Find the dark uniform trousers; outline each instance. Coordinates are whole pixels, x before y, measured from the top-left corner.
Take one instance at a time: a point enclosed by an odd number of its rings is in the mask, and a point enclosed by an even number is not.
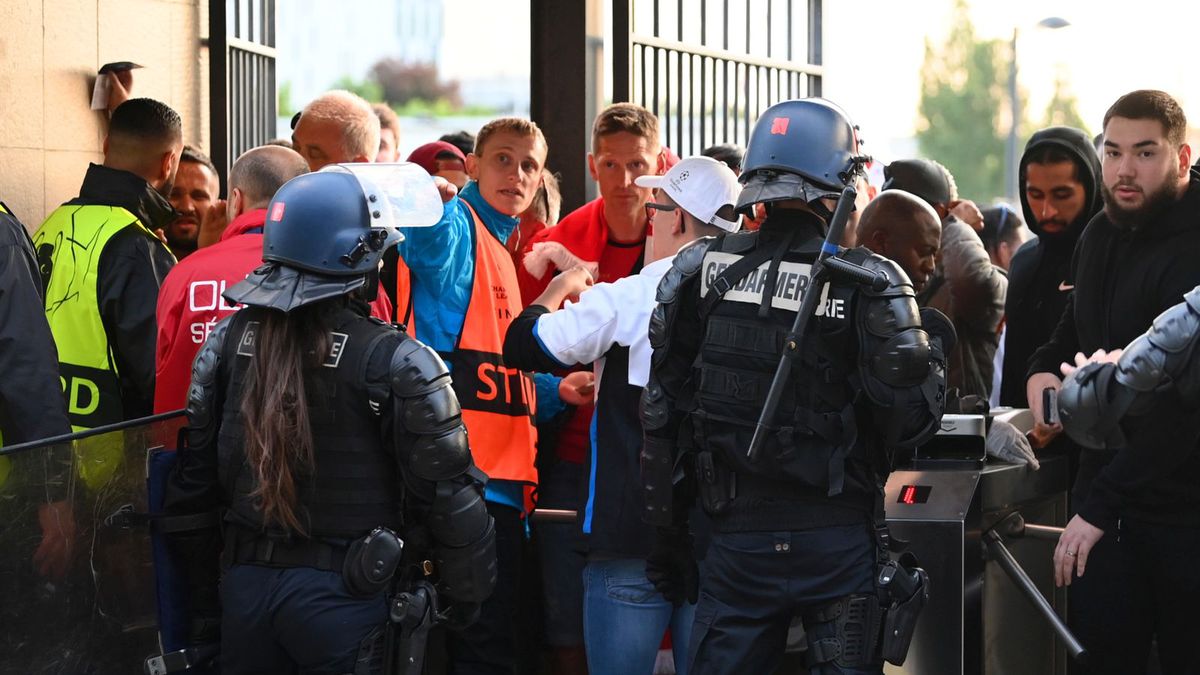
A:
[[[1156,635],[1162,675],[1200,675],[1200,529],[1153,524],[1124,519],[1116,532],[1107,532],[1089,554],[1083,577],[1073,578],[1069,596],[1070,625],[1089,653],[1089,666],[1073,666],[1072,675],[1135,675],[1146,673],[1152,638]]]
[[[817,609],[831,601],[852,594],[870,594],[875,592],[876,546],[868,524],[826,527],[797,531],[715,533],[709,547],[689,650],[692,675],[751,673],[770,673],[779,662],[785,650],[788,629],[793,617],[806,610]],[[883,671],[842,668],[829,662],[810,671],[811,675],[877,675]],[[804,625],[810,640],[836,636],[834,623]]]
[[[222,674],[227,675],[293,674],[302,675],[343,675],[354,672],[359,645],[363,639],[387,621],[387,606],[384,592],[368,598],[355,598],[345,588],[341,573],[305,567],[277,568],[245,564],[231,566],[221,582],[222,616]]]

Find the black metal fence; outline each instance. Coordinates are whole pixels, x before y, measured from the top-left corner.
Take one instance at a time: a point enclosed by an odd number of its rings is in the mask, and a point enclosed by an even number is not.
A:
[[[243,152],[264,143],[274,137],[276,121],[276,0],[210,0],[209,24],[212,158],[222,176],[223,185],[231,162]]]
[[[765,108],[784,99],[821,95],[822,61],[822,0],[614,0],[614,100],[627,100],[646,106],[662,120],[666,144],[681,156],[698,155],[703,148],[719,143],[745,144],[755,121]]]

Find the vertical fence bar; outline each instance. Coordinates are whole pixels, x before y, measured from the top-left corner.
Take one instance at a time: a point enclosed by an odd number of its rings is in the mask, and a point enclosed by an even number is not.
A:
[[[797,25],[806,15],[797,13],[796,0],[740,0],[740,6],[727,0],[712,9],[724,20],[717,34],[710,34],[709,0],[666,4],[660,0],[613,0],[614,4],[627,3],[630,27],[637,3],[650,3],[653,11],[653,40],[640,41],[636,33],[631,34],[629,56],[625,63],[631,78],[629,92],[662,119],[665,143],[682,156],[696,154],[709,145],[725,142],[745,143],[761,111],[782,100],[821,93],[821,75],[795,67],[791,59],[802,53],[798,40],[808,36],[807,51],[809,65],[820,66],[823,57],[822,20],[823,0],[806,0],[808,26]],[[731,11],[745,14],[745,29],[730,30]],[[663,37],[671,18],[664,13],[668,7],[675,12],[673,36]],[[698,32],[685,17],[684,12],[699,10]],[[721,45],[721,55],[706,51],[709,45]],[[776,20],[785,21],[785,27],[773,26]],[[731,44],[744,37],[744,44]],[[737,54],[746,53],[744,61]]]

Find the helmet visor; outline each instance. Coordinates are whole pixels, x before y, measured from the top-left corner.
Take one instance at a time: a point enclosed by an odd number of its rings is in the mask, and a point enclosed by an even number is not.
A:
[[[371,208],[372,227],[379,227],[394,231],[408,227],[428,227],[437,224],[443,216],[443,203],[433,178],[419,165],[406,162],[393,163],[354,163],[329,165],[320,170],[350,173],[358,180]]]

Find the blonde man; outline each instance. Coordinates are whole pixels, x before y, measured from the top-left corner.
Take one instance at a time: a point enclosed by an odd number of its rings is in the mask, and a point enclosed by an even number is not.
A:
[[[486,124],[478,135],[473,153],[466,156],[465,168],[470,180],[459,195],[450,183],[441,184],[446,201],[442,222],[432,228],[408,228],[399,249],[402,263],[397,278],[397,313],[412,335],[442,354],[451,372],[477,467],[489,476],[485,499],[496,528],[498,584],[491,597],[479,607],[457,608],[459,627],[478,619],[467,631],[452,630],[447,639],[451,674],[513,672],[516,655],[515,647],[524,516],[538,478],[534,463],[536,437],[534,385],[529,375],[506,365],[502,354],[505,331],[522,309],[512,258],[504,246],[541,186],[548,147],[541,130],[532,121],[503,117]]]

